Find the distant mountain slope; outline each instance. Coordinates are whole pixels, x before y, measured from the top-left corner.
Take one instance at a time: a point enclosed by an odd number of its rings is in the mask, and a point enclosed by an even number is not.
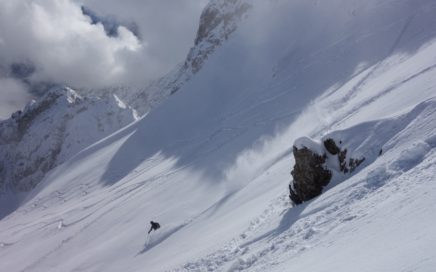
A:
[[[10,185],[11,190],[27,191],[34,187],[43,177],[46,172],[63,162],[82,149],[134,121],[137,110],[142,114],[148,112],[151,108],[165,100],[165,98],[175,92],[197,72],[206,60],[236,29],[238,24],[250,6],[245,0],[229,1],[217,0],[209,3],[201,16],[197,35],[195,43],[182,66],[177,66],[166,75],[150,84],[147,88],[141,90],[121,89],[107,90],[108,93],[120,93],[127,101],[128,107],[117,98],[100,92],[101,98],[87,98],[85,94],[80,96],[70,89],[53,90],[25,109],[23,113],[16,114],[10,120],[0,123],[2,131],[0,135],[1,151],[5,159],[0,166],[1,173],[0,186],[4,189]],[[86,132],[73,134],[68,131],[70,124],[76,126],[73,130],[87,130]],[[23,138],[34,137],[30,145]],[[50,119],[38,118],[38,115],[48,116],[52,115]],[[52,133],[43,135],[50,128]],[[76,117],[82,110],[87,112]],[[80,124],[81,121],[87,119],[86,123]],[[40,130],[35,136],[35,130]],[[31,126],[33,130],[27,130]]]
[[[64,162],[82,149],[127,125],[135,120],[135,112],[113,96],[102,98],[83,98],[69,88],[59,88],[50,91],[37,101],[31,103],[22,111],[14,113],[10,119],[0,122],[0,169],[0,183],[3,193],[7,188],[16,191],[28,191],[35,187],[48,171]]]

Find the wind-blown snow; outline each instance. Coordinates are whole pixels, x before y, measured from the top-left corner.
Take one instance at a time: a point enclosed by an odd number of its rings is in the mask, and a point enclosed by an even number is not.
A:
[[[257,1],[248,17],[229,40],[216,50],[202,69],[174,95],[142,119],[88,148],[52,171],[17,210],[0,221],[0,257],[3,269],[10,271],[282,271],[432,271],[436,264],[434,222],[436,206],[435,168],[436,124],[436,43],[433,39],[436,21],[431,11],[435,6],[433,1],[334,1]],[[353,149],[354,154],[365,154],[369,158],[358,171],[330,185],[321,196],[300,206],[292,207],[287,191],[293,159],[291,154],[293,141],[302,135],[318,140],[327,135],[340,138]],[[158,221],[162,227],[147,237],[149,220]]]

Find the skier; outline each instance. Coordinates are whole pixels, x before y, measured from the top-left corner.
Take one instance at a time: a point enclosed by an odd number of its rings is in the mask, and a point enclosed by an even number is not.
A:
[[[149,235],[152,230],[156,230],[160,228],[160,224],[156,222],[150,221],[151,226],[149,231],[148,232]]]

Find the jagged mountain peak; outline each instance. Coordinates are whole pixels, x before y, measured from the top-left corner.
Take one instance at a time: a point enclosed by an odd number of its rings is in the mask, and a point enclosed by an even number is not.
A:
[[[0,144],[4,141],[20,141],[23,136],[31,125],[34,124],[34,120],[48,111],[57,104],[62,103],[62,106],[56,110],[67,110],[68,105],[77,103],[83,99],[82,97],[78,95],[75,91],[67,87],[54,87],[37,100],[32,100],[27,104],[23,110],[20,110],[12,114],[10,119],[0,122],[1,131],[0,132]]]
[[[228,39],[231,34],[236,30],[239,22],[249,9],[251,6],[248,1],[243,0],[219,1],[211,1],[202,12],[195,41],[195,46],[191,48],[184,65],[190,68],[194,74],[199,71],[209,55],[213,53],[215,49]]]
[[[29,102],[23,110],[15,112],[10,119],[0,122],[0,152],[2,159],[0,163],[2,171],[0,171],[0,180],[1,190],[27,191],[36,186],[46,173],[89,145],[112,133],[137,119],[136,111],[125,105],[116,95],[109,95],[102,97],[86,97],[67,87],[57,87],[51,89],[39,99]]]
[[[142,116],[158,105],[168,97],[176,92],[196,74],[199,72],[206,63],[208,58],[221,46],[227,41],[236,30],[241,21],[243,20],[252,6],[251,2],[246,0],[217,0],[215,1],[210,1],[201,14],[194,44],[189,51],[184,61],[175,67],[170,72],[158,79],[153,81],[146,87],[140,90],[133,90],[120,88],[118,91],[123,99],[127,101],[129,105],[133,106]]]

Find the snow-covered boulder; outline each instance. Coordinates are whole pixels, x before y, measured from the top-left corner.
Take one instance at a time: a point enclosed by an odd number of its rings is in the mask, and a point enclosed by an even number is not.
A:
[[[295,164],[291,174],[293,179],[289,187],[291,200],[297,204],[307,201],[321,194],[326,186],[332,184],[332,186],[344,180],[357,173],[357,171],[369,165],[392,148],[391,139],[398,134],[423,112],[428,111],[434,111],[435,102],[434,98],[417,105],[413,110],[406,114],[389,118],[362,123],[343,130],[334,131],[327,134],[322,137],[319,142],[306,137],[301,137],[294,142],[293,152],[295,159]],[[422,150],[429,150],[428,143],[420,143],[408,151],[401,154],[401,159],[396,164],[399,168],[408,170],[415,161],[420,161],[421,154],[426,153]]]
[[[295,164],[291,173],[293,180],[289,187],[291,200],[296,204],[300,204],[305,201],[309,200],[321,194],[323,190],[330,182],[334,173],[339,173],[343,174],[352,173],[361,163],[365,161],[365,157],[361,156],[356,158],[349,156],[348,148],[342,148],[343,140],[334,139],[340,136],[336,134],[324,136],[321,143],[306,137],[303,137],[296,140],[293,147],[293,152],[295,159]]]

